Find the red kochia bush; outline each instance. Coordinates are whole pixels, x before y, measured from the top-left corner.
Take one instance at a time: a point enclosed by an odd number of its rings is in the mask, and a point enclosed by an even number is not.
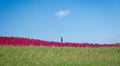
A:
[[[87,47],[94,47],[92,48],[96,47],[94,48],[105,47],[120,47],[120,43],[112,44],[98,44],[84,43],[78,43],[64,42],[65,43],[51,41],[47,41],[35,39],[26,38],[14,37],[10,37],[0,36],[0,45],[3,45],[1,46],[5,45],[9,45],[16,46],[16,45],[23,46],[30,46],[28,45],[35,46],[51,46],[64,47],[84,47],[82,48]]]

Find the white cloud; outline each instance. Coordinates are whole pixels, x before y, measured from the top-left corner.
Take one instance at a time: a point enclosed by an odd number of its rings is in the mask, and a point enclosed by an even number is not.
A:
[[[63,18],[64,16],[68,16],[70,12],[70,10],[60,10],[56,12],[55,15],[56,16],[60,17],[58,18]]]

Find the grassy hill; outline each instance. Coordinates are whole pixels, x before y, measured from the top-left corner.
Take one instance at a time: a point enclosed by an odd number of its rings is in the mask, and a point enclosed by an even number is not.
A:
[[[0,46],[0,66],[120,66],[120,48],[110,47],[112,48],[87,48],[89,47],[84,48],[80,48],[66,47],[48,47],[38,46],[40,47],[36,46]]]
[[[120,43],[112,44],[101,44],[83,43],[77,43],[65,42],[63,43],[59,42],[47,41],[35,39],[24,38],[16,37],[8,37],[0,36],[0,66],[120,66]]]

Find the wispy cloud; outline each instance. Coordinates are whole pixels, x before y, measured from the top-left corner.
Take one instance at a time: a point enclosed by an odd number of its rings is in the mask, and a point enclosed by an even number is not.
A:
[[[60,17],[58,18],[63,18],[64,16],[68,16],[70,12],[70,10],[60,10],[56,12],[55,15],[56,16]]]

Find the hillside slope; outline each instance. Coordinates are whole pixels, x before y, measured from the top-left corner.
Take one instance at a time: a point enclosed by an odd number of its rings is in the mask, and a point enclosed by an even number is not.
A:
[[[36,39],[25,38],[19,37],[12,37],[0,36],[0,45],[10,45],[14,46],[18,45],[23,46],[52,46],[65,47],[120,47],[120,43],[112,44],[99,44],[85,43],[76,43],[66,42],[60,43],[62,42],[47,41]]]

